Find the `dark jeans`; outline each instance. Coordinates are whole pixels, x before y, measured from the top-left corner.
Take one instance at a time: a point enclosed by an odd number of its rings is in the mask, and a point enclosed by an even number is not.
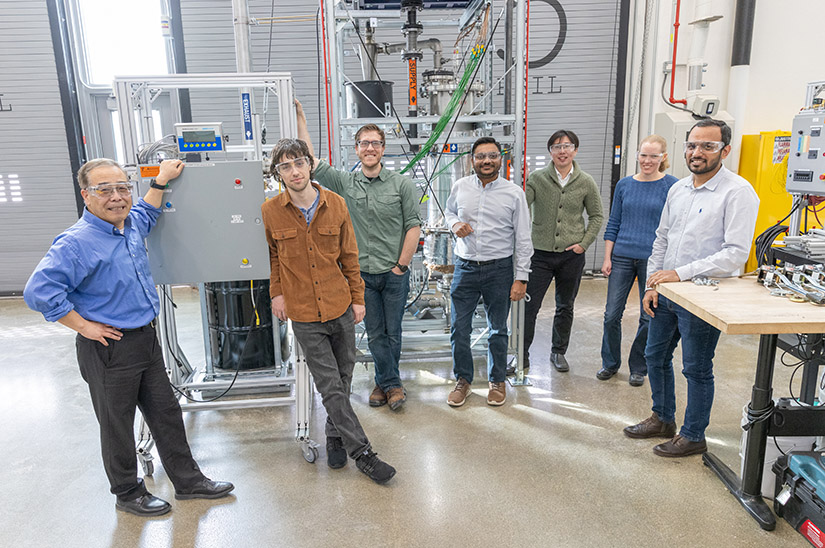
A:
[[[531,271],[527,287],[527,294],[531,297],[525,308],[525,322],[524,347],[528,357],[529,349],[534,338],[536,319],[549,285],[555,278],[555,314],[552,335],[552,353],[565,354],[568,348],[574,313],[574,302],[578,291],[585,262],[585,254],[578,254],[572,251],[554,252],[535,250],[531,262]]]
[[[472,330],[472,321],[480,298],[482,298],[488,324],[488,378],[490,382],[502,382],[506,380],[506,370],[508,339],[508,328],[507,323],[510,307],[510,292],[514,277],[512,257],[496,260],[488,264],[477,265],[456,256],[455,263],[455,270],[451,286],[451,343],[454,373],[457,380],[460,376],[472,384],[474,373],[473,357],[470,345],[470,337]]]
[[[647,369],[644,353],[648,334],[649,317],[644,311],[641,304],[645,291],[647,259],[634,259],[613,254],[612,259],[612,270],[608,278],[608,290],[604,317],[602,347],[601,352],[603,368],[612,371],[618,370],[621,364],[621,321],[633,283],[637,280],[640,300],[640,316],[637,331],[629,353],[628,363],[631,374],[646,375]]]
[[[402,322],[409,289],[409,271],[399,276],[391,271],[380,274],[370,274],[362,271],[361,275],[365,283],[365,298],[366,312],[364,323],[368,338],[368,345],[375,364],[375,384],[385,391],[402,386],[399,371],[399,363],[401,351]]]
[[[684,422],[679,434],[691,441],[702,441],[708,424],[714,395],[713,359],[721,331],[659,294],[658,305],[650,322],[646,354],[653,404],[653,412],[664,422],[675,421],[675,397],[674,374],[671,358],[673,350],[680,334],[682,341],[682,373],[687,378],[688,392]]]
[[[94,409],[99,423],[103,463],[113,494],[123,501],[138,498],[147,492],[143,482],[137,479],[137,463],[134,430],[136,408],[139,408],[156,442],[162,466],[177,490],[187,490],[205,478],[192,456],[186,437],[180,405],[171,388],[154,328],[147,326],[138,330],[124,331],[121,341],[107,339],[109,347],[78,335],[76,339],[77,358],[82,377],[88,384]]]
[[[352,307],[344,314],[336,319],[325,322],[292,322],[295,338],[304,350],[308,368],[313,377],[317,389],[322,397],[322,402],[327,413],[325,432],[327,437],[340,437],[347,452],[353,458],[371,447],[351,404],[350,399],[350,390],[355,362],[355,334]]]

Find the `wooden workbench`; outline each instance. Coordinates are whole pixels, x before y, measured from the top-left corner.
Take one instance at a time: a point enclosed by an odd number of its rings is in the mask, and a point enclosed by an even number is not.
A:
[[[656,288],[660,294],[727,334],[759,334],[760,338],[754,383],[749,408],[755,416],[771,417],[773,407],[772,382],[778,334],[791,333],[825,333],[825,307],[806,302],[796,303],[785,297],[771,296],[769,290],[757,282],[755,277],[722,279],[717,286],[700,286],[688,281],[662,284]],[[710,451],[703,455],[703,462],[712,469],[729,490],[764,530],[775,529],[775,517],[761,495],[761,486],[766,443],[768,435],[770,420],[759,420],[752,423],[747,433],[742,479]]]
[[[658,292],[726,334],[761,334],[808,333],[825,332],[825,306],[818,306],[808,302],[796,303],[785,297],[771,296],[769,290],[757,282],[755,277],[721,279],[718,286],[700,286],[688,281],[662,284],[657,288]]]

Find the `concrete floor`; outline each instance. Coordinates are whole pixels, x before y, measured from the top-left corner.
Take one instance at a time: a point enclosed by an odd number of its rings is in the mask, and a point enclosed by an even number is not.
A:
[[[220,501],[173,501],[173,488],[160,465],[146,483],[154,494],[173,502],[172,514],[148,520],[116,511],[101,464],[96,423],[86,387],[76,368],[73,333],[58,324],[49,324],[16,299],[0,300],[0,352],[3,378],[0,388],[0,435],[4,465],[0,467],[0,546],[124,547],[321,546],[578,546],[699,547],[807,546],[807,542],[780,518],[775,532],[762,531],[697,456],[673,460],[656,457],[650,449],[659,441],[629,440],[620,429],[650,415],[650,389],[629,387],[626,366],[609,382],[598,381],[602,315],[607,283],[585,279],[578,300],[567,374],[558,374],[547,363],[553,306],[545,306],[540,316],[529,389],[508,387],[508,401],[502,408],[487,407],[484,374],[474,382],[474,393],[465,406],[454,410],[444,403],[451,387],[449,362],[404,364],[401,368],[409,400],[401,412],[367,406],[372,374],[358,364],[354,384],[353,404],[376,450],[399,471],[389,486],[379,487],[358,472],[352,461],[342,470],[329,470],[323,453],[315,465],[305,462],[295,441],[292,407],[191,413],[185,416],[192,450],[209,477],[236,483],[235,495]],[[750,394],[757,348],[755,336],[721,336],[716,359],[716,396],[708,437],[709,448],[738,471],[742,408]],[[184,348],[194,363],[203,358],[196,293],[186,287],[175,290]],[[775,376],[775,395],[787,395],[790,369],[778,366]],[[325,416],[316,396],[313,423],[315,439],[323,445],[322,422]],[[638,315],[632,305],[625,320],[626,354]],[[685,399],[685,381],[677,374],[677,419],[681,416]]]

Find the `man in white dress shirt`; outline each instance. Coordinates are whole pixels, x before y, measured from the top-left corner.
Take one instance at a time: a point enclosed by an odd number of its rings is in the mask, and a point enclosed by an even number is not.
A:
[[[530,216],[523,190],[499,175],[501,167],[501,146],[493,137],[481,137],[473,144],[472,155],[475,174],[460,179],[454,183],[445,210],[445,221],[457,237],[455,252],[455,270],[451,288],[451,342],[454,373],[458,383],[448,396],[448,404],[454,407],[462,406],[470,392],[474,374],[473,359],[470,344],[472,321],[479,299],[483,298],[488,328],[488,373],[489,387],[487,403],[494,406],[502,405],[506,400],[505,379],[508,339],[507,321],[511,301],[524,299],[533,250],[530,229]]]
[[[646,312],[652,316],[645,353],[653,399],[652,416],[644,421],[624,429],[626,436],[634,438],[666,437],[672,439],[653,448],[655,454],[666,457],[680,457],[706,452],[705,436],[714,396],[713,359],[720,331],[656,292],[657,284],[691,279],[697,276],[730,277],[739,275],[750,250],[759,203],[756,193],[746,180],[725,168],[721,162],[730,152],[731,129],[723,122],[704,118],[691,129],[684,147],[686,162],[692,174],[671,186],[660,220],[648,265],[648,276],[643,304]],[[683,373],[687,380],[688,394],[683,426],[676,435],[674,373],[670,355],[680,336],[682,345]]]

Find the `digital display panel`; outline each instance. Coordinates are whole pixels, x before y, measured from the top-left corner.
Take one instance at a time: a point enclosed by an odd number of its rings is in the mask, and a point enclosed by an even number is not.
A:
[[[182,132],[183,142],[188,144],[189,143],[199,143],[214,142],[216,139],[215,133],[212,131],[205,130],[207,131],[186,131],[186,130]]]

